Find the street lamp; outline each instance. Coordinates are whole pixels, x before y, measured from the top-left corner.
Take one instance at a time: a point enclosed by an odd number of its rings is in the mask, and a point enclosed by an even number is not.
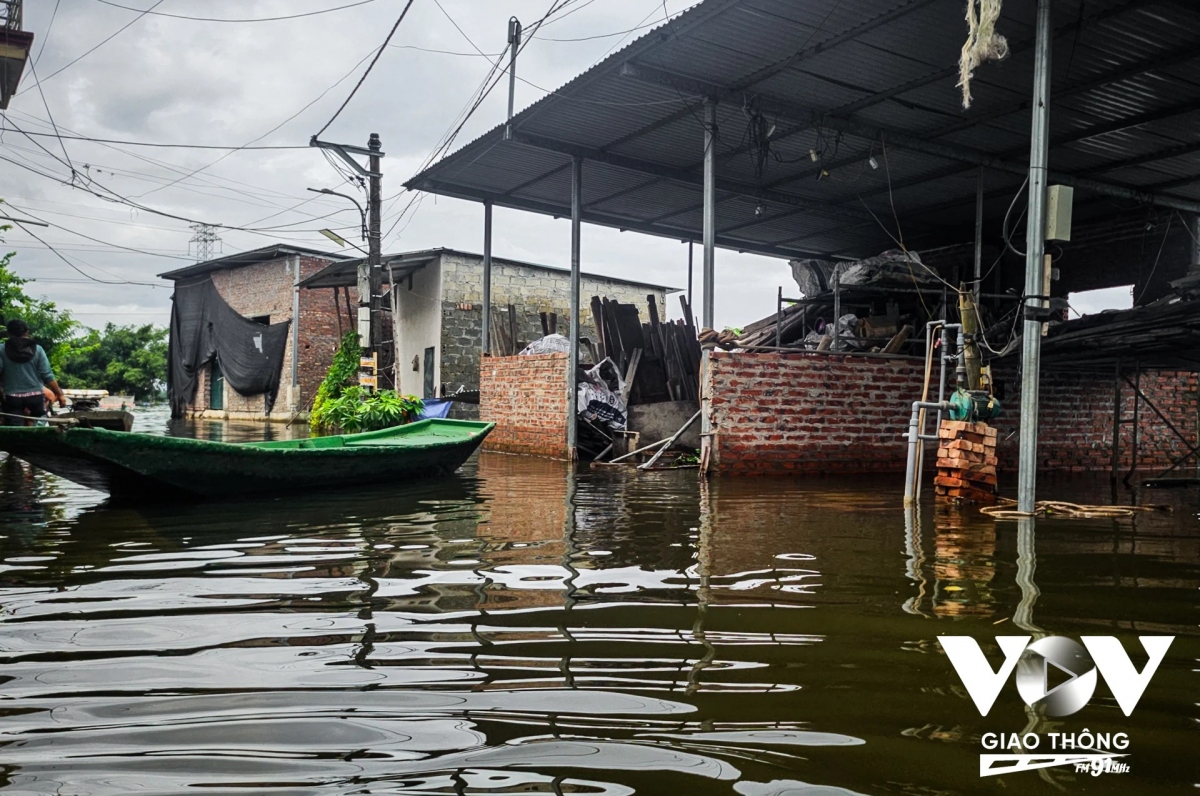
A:
[[[307,188],[308,191],[323,194],[341,197],[350,200],[360,212],[360,221],[361,225],[360,230],[361,237],[365,241],[368,235],[366,213],[360,202],[352,196],[325,188],[319,189]]]

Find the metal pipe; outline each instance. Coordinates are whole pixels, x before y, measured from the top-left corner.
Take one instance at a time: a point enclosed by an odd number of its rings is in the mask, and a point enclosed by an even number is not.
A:
[[[483,261],[482,312],[481,348],[484,355],[490,355],[491,327],[492,252],[492,224],[493,208],[492,203],[490,199],[484,201],[484,228]]]
[[[714,286],[716,226],[716,102],[706,98],[704,105],[704,128],[703,201],[703,268],[702,279],[703,295],[702,328],[713,328],[715,303]]]
[[[781,347],[781,336],[782,314],[783,305],[782,286],[778,287],[777,304],[777,308],[775,328],[775,343],[776,347]]]
[[[297,254],[293,258],[293,283],[291,340],[292,346],[290,411],[294,414],[300,404],[299,389],[299,314],[300,292],[300,258]]]
[[[1045,236],[1045,208],[1048,167],[1051,54],[1051,0],[1038,0],[1031,138],[1025,285],[1025,296],[1041,295],[1043,287]],[[1036,483],[1041,334],[1041,321],[1026,317],[1023,324],[1022,347],[1022,379],[1020,421],[1018,488],[1018,511],[1033,512],[1036,501]],[[1023,309],[1040,308],[1040,300],[1026,298]]]
[[[975,219],[974,258],[974,267],[973,271],[975,302],[977,307],[981,296],[982,262],[982,236],[984,201],[984,167],[980,166],[977,182]]]
[[[572,181],[571,252],[570,335],[568,354],[567,438],[568,456],[571,460],[577,459],[577,392],[580,328],[579,308],[580,304],[580,268],[581,220],[582,198],[582,158],[574,157],[571,164]]]
[[[689,313],[692,313],[693,303],[693,241],[688,240],[688,261],[687,284],[687,298],[689,309]],[[684,320],[689,324],[693,322],[693,318],[688,318]]]
[[[511,121],[514,114],[515,90],[517,57],[521,46],[522,29],[521,22],[514,16],[509,19],[508,40],[510,56],[509,73],[509,90],[506,123],[504,138],[507,140],[511,138]]]
[[[912,414],[910,418],[908,437],[908,451],[904,505],[910,505],[915,501],[917,484],[920,480],[920,468],[921,462],[918,454],[919,440],[929,438],[920,427],[920,414],[922,409],[938,409],[939,417],[943,408],[948,408],[948,404],[942,402],[914,401],[912,405]]]
[[[831,347],[834,350],[840,350],[842,346],[838,327],[841,314],[840,270],[840,264],[835,264],[833,276],[833,294],[834,300],[833,313],[834,317],[833,322],[833,331]]]

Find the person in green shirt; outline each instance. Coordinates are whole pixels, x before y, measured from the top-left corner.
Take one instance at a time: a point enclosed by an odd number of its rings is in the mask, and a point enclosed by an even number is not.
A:
[[[47,413],[47,403],[42,386],[50,388],[61,406],[66,406],[66,400],[51,368],[45,350],[29,337],[29,327],[24,321],[13,319],[7,322],[8,339],[0,350],[0,386],[3,390],[3,410],[6,415],[5,422],[9,425],[19,425],[23,423],[17,416],[27,415],[33,418],[44,417]]]

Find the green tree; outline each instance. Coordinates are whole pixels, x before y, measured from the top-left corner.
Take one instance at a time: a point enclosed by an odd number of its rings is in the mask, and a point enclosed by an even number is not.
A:
[[[112,394],[129,394],[140,400],[154,399],[162,394],[167,376],[168,350],[168,329],[149,324],[140,326],[118,326],[108,322],[102,331],[89,329],[86,334],[72,341],[72,349],[66,357],[59,374],[60,381],[66,389],[103,389]]]
[[[0,313],[5,321],[17,317],[29,324],[31,337],[44,348],[56,373],[72,350],[73,340],[82,327],[67,311],[58,308],[54,302],[29,296],[24,287],[29,281],[15,274],[10,267],[15,252],[8,252],[0,256]],[[11,225],[0,225],[0,235],[11,229]]]

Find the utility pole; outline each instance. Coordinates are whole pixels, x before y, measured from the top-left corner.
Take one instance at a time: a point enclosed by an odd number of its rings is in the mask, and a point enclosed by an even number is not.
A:
[[[368,141],[369,159],[368,243],[368,273],[369,293],[367,303],[369,314],[369,344],[366,357],[376,357],[382,341],[380,325],[380,303],[382,291],[381,246],[381,206],[382,202],[381,141],[377,133],[371,133]],[[360,293],[360,307],[363,303],[363,298]]]
[[[505,140],[511,139],[511,120],[514,113],[515,91],[517,56],[521,47],[523,29],[519,20],[514,16],[509,19],[508,40],[510,56],[509,75],[508,111],[504,136]]]
[[[310,140],[310,146],[331,150],[338,155],[358,173],[369,180],[368,218],[367,223],[368,258],[357,267],[357,287],[359,299],[358,316],[358,332],[365,359],[376,358],[381,339],[379,318],[382,281],[381,258],[381,199],[382,186],[381,159],[384,155],[378,134],[371,133],[367,148],[321,141],[314,135]],[[368,156],[368,168],[364,168],[351,154]]]

